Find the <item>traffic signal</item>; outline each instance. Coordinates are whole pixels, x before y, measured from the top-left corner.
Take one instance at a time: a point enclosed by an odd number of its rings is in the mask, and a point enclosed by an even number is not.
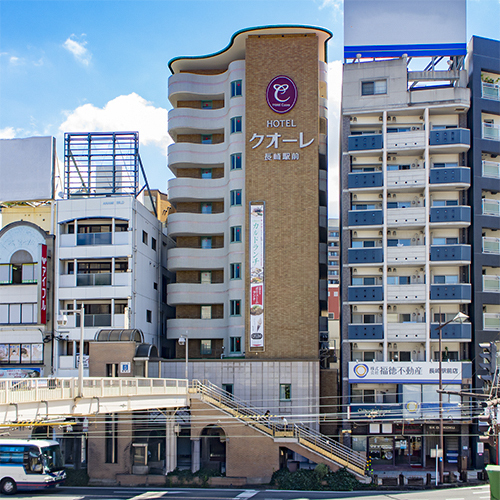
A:
[[[479,343],[479,347],[483,350],[479,354],[480,358],[482,358],[478,365],[483,369],[488,373],[479,375],[479,378],[485,381],[492,383],[494,381],[497,368],[497,347],[494,341],[487,343]]]

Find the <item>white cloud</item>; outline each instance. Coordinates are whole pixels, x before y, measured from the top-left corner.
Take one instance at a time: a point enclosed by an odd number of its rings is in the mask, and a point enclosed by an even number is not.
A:
[[[68,113],[66,119],[58,129],[62,132],[132,131],[139,131],[140,144],[145,146],[150,145],[162,148],[163,155],[167,154],[166,148],[172,141],[167,131],[168,113],[166,109],[154,106],[136,93],[119,96],[106,103],[102,109],[90,104],[85,104]]]
[[[16,65],[21,64],[22,60],[19,58],[15,56],[11,56],[9,59],[9,62],[14,65]]]
[[[0,129],[0,139],[11,139],[16,137],[16,130],[12,127],[6,127],[2,129]]]
[[[81,63],[85,66],[89,66],[92,55],[86,47],[87,43],[85,40],[79,41],[75,38],[77,37],[73,34],[64,42],[63,47],[67,50],[72,53],[76,60]]]
[[[339,216],[339,211],[340,167],[339,163],[340,145],[341,96],[342,86],[342,61],[333,61],[328,64],[328,121],[329,125],[328,136],[328,161],[329,165],[328,180],[329,202],[328,213],[330,217]]]

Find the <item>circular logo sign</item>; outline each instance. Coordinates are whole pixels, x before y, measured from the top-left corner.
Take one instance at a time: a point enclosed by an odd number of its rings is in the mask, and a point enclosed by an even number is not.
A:
[[[297,100],[297,89],[293,80],[286,76],[282,75],[274,78],[269,84],[267,88],[266,95],[267,102],[270,108],[277,113],[281,114],[289,112],[294,106]]]
[[[362,378],[363,378],[368,374],[369,370],[367,365],[365,364],[359,364],[354,367],[354,371],[357,377]]]
[[[419,405],[416,401],[409,401],[406,403],[406,407],[407,411],[412,413],[418,411]]]

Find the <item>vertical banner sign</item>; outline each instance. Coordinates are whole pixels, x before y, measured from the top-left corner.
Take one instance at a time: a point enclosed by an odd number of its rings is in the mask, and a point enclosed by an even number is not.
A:
[[[250,303],[250,348],[260,348],[264,347],[264,203],[260,204],[251,204],[250,207]]]
[[[42,244],[41,247],[40,270],[40,285],[39,289],[40,293],[40,298],[39,302],[40,312],[39,319],[40,317],[40,324],[47,324],[47,246]]]

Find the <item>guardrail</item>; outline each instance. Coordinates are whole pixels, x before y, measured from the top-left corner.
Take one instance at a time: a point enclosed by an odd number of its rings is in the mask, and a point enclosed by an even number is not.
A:
[[[133,396],[156,395],[177,395],[188,394],[188,381],[183,379],[139,378],[134,377],[120,378],[94,378],[86,377],[83,381],[83,398]],[[10,379],[0,380],[0,404],[31,403],[29,402],[75,399],[78,395],[78,378],[41,378],[39,379]]]
[[[302,424],[289,423],[285,420],[277,421],[272,417],[262,413],[260,409],[256,408],[226,392],[208,381],[192,380],[190,391],[201,395],[204,399],[237,418],[267,434],[274,438],[286,437],[291,438],[296,438],[299,444],[343,466],[360,475],[365,475],[367,461],[364,456],[341,444]]]

